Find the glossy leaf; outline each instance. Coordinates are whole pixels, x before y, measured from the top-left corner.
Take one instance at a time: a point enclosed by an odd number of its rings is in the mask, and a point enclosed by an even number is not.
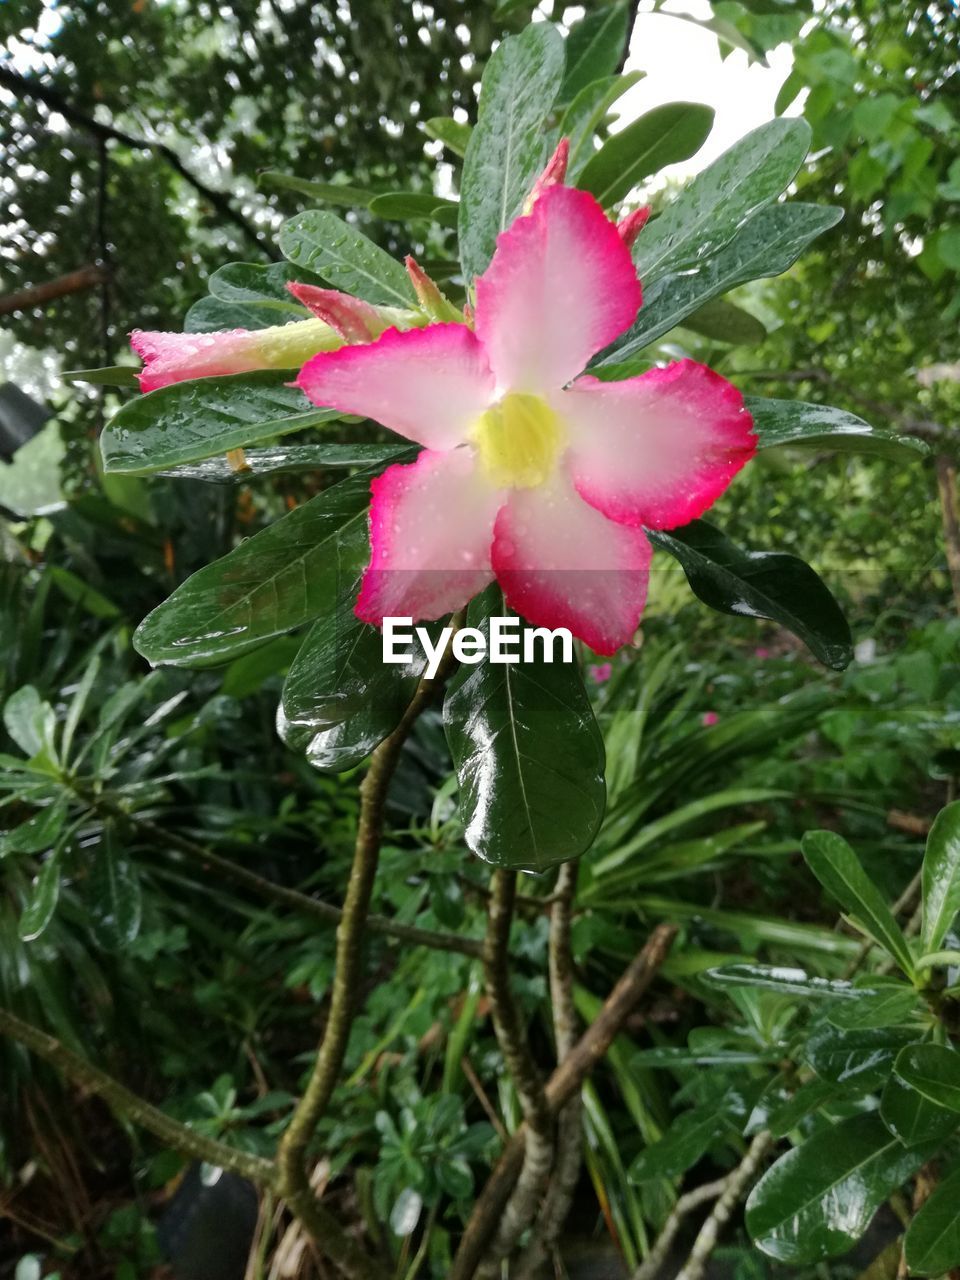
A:
[[[886,1081],[881,1098],[880,1115],[885,1125],[905,1146],[910,1147],[929,1143],[944,1139],[960,1125],[960,1116],[936,1104],[906,1084],[894,1074]]]
[[[52,707],[40,697],[38,690],[33,685],[26,685],[12,693],[3,705],[3,722],[9,736],[28,758],[43,754],[55,759],[54,741],[56,718]]]
[[[628,1172],[631,1182],[638,1183],[660,1177],[675,1177],[685,1172],[701,1159],[715,1140],[729,1125],[728,1113],[714,1102],[694,1108],[676,1118],[660,1140],[643,1149],[630,1166]]]
[[[142,900],[140,883],[136,868],[118,845],[113,824],[109,823],[104,828],[103,836],[91,860],[86,890],[94,936],[105,949],[115,952],[129,943],[138,935],[141,920]]]
[[[568,104],[585,88],[602,77],[614,75],[621,62],[629,35],[630,7],[626,0],[619,1],[589,13],[571,26],[566,42],[565,70],[557,101],[561,104]]]
[[[682,327],[709,338],[730,345],[757,345],[765,340],[767,332],[763,324],[744,309],[722,299],[714,299],[685,319]]]
[[[745,403],[753,418],[758,440],[758,448],[799,447],[828,451],[853,452],[899,460],[915,459],[928,453],[929,449],[925,442],[911,436],[899,436],[878,430],[856,415],[840,409],[797,401],[746,397]]]
[[[195,302],[186,313],[183,323],[184,333],[211,333],[240,328],[250,330],[257,330],[284,324],[305,318],[303,312],[281,311],[274,307],[268,307],[258,303],[230,301],[208,295]]]
[[[59,374],[61,381],[82,382],[97,385],[103,385],[134,389],[138,386],[137,369],[134,365],[116,365],[97,368],[64,371]]]
[[[420,219],[438,222],[446,226],[456,226],[458,213],[457,202],[426,192],[390,192],[374,197],[369,204],[370,212],[379,218],[403,221]]]
[[[308,210],[286,221],[280,229],[278,243],[285,257],[297,266],[310,270],[336,288],[375,304],[409,307],[416,306],[416,296],[404,266],[356,229],[331,212],[324,210]]]
[[[838,902],[858,927],[886,949],[909,977],[914,973],[913,960],[906,940],[883,897],[863,868],[855,852],[843,838],[831,831],[806,832],[801,843],[802,853],[813,874]]]
[[[810,1264],[845,1252],[862,1236],[879,1206],[932,1155],[931,1148],[906,1149],[890,1134],[876,1114],[858,1115],[817,1132],[803,1144],[786,1153],[764,1174],[749,1196],[746,1208],[746,1227],[753,1241],[767,1255],[788,1264]]]
[[[231,449],[264,442],[274,437],[323,424],[338,416],[335,411],[312,405],[298,388],[284,385],[290,381],[290,373],[270,371],[257,373],[198,379],[174,384],[134,399],[120,409],[100,436],[105,471],[112,473],[145,474],[203,460]]]
[[[725,246],[751,217],[783,192],[796,174],[809,148],[811,133],[809,125],[801,119],[768,121],[743,137],[690,181],[660,215],[646,226],[634,245],[633,257],[645,290],[667,274],[696,266]]]
[[[960,1168],[956,1168],[939,1183],[913,1217],[907,1229],[904,1244],[905,1258],[911,1275],[928,1276],[939,1276],[951,1271],[960,1264],[960,1214],[957,1209],[960,1202]]]
[[[871,1029],[897,1026],[909,1020],[918,1003],[918,995],[914,988],[903,983],[897,982],[879,987],[875,990],[858,989],[857,999],[842,1005],[834,1004],[829,1007],[826,1016],[833,1025],[841,1029]]]
[[[457,121],[451,117],[432,117],[423,122],[423,129],[430,137],[441,142],[448,150],[461,157],[465,155],[466,150],[472,131],[471,126]]]
[[[924,949],[928,952],[937,951],[960,908],[960,802],[956,801],[938,813],[928,836],[922,869],[923,924],[921,934]]]
[[[295,318],[302,319],[309,315],[308,310],[297,302],[286,286],[295,281],[320,284],[320,280],[286,262],[275,262],[268,265],[244,263],[228,263],[212,273],[208,282],[209,294],[225,302],[255,304],[277,312],[291,313]],[[280,323],[276,317],[272,323]]]
[[[721,988],[730,987],[748,987],[808,998],[842,1000],[856,1000],[859,992],[850,982],[842,980],[831,980],[809,975],[803,969],[749,964],[735,964],[707,970],[700,977],[710,985]]]
[[[899,1053],[913,1038],[910,1033],[886,1029],[864,1030],[841,1030],[827,1024],[818,1028],[810,1034],[803,1049],[804,1060],[822,1079],[863,1090],[875,1088],[886,1080]]]
[[[482,81],[478,118],[467,147],[460,187],[459,236],[462,268],[468,283],[485,269],[493,254],[497,235],[513,222],[547,158],[548,148],[545,126],[559,88],[564,64],[564,42],[552,23],[534,23],[519,35],[506,37],[488,62]]]
[[[360,572],[368,557],[366,540],[357,543],[354,565],[344,564],[335,608],[321,617],[310,630],[286,677],[277,719],[278,733],[292,750],[304,751],[311,765],[321,770],[339,771],[356,766],[396,727],[412,697],[426,662],[419,644],[411,646],[415,660],[404,665],[384,663],[381,630],[360,622],[354,614]]]
[[[627,196],[646,178],[669,165],[690,158],[700,149],[710,132],[715,114],[713,108],[701,104],[680,102],[656,107],[608,139],[584,167],[578,178],[578,186],[593,193],[605,208],[611,207]]]
[[[337,484],[292,511],[187,579],[170,597],[147,616],[136,631],[133,644],[153,664],[189,665],[229,659],[256,644],[294,629],[335,608],[345,565],[352,574],[366,544],[366,519],[371,473],[366,471]]]
[[[364,189],[343,184],[314,181],[272,170],[259,175],[259,184],[277,189],[293,191],[303,195],[316,202],[334,204],[347,207],[367,207],[373,193]]]
[[[903,1049],[896,1059],[894,1070],[897,1077],[933,1103],[954,1112],[960,1112],[960,1053],[941,1045],[931,1044],[913,1044]]]
[[[836,669],[844,668],[853,656],[849,627],[834,597],[813,569],[800,559],[786,553],[743,551],[707,521],[696,520],[672,532],[647,531],[654,545],[670,553],[681,563],[694,594],[712,609],[735,615],[773,619],[798,636],[823,663]]]
[[[750,280],[779,275],[790,267],[812,241],[836,223],[843,214],[836,207],[789,203],[762,209],[749,220],[727,245],[700,263],[694,271],[675,271],[661,276],[645,290],[644,303],[633,326],[593,363],[598,366],[617,365],[619,374],[626,376],[633,371],[628,361],[709,301]],[[637,240],[643,242],[646,229]]]
[[[775,1137],[782,1138],[791,1133],[803,1119],[819,1110],[822,1106],[834,1098],[839,1091],[839,1087],[833,1082],[817,1078],[804,1082],[792,1097],[770,1113],[766,1125]]]
[[[19,937],[26,942],[32,942],[41,936],[48,926],[56,909],[59,897],[61,877],[59,847],[44,862],[34,882],[27,902],[20,916],[18,927]]]
[[[584,86],[566,108],[559,129],[560,135],[568,138],[569,149],[566,182],[575,186],[577,178],[594,153],[594,137],[610,108],[625,92],[644,77],[644,72],[634,71],[626,74],[607,76]]]
[[[252,479],[282,473],[298,473],[324,469],[381,466],[409,455],[409,448],[404,444],[392,445],[331,443],[296,446],[275,446],[244,451],[246,466],[238,471],[225,456],[220,455],[198,462],[183,465],[158,474],[175,478],[186,478],[221,484],[247,483]]]
[[[0,835],[0,858],[10,853],[29,854],[41,853],[51,848],[58,839],[67,817],[67,800],[58,800],[43,809],[29,820]]]
[[[459,782],[461,814],[468,846],[481,858],[496,865],[539,870],[580,855],[591,845],[602,818],[605,800],[603,742],[576,663],[552,662],[491,663],[485,658],[478,665],[462,665],[450,683],[444,705],[444,723]],[[487,635],[489,614],[507,614],[500,592],[492,587],[470,607],[469,622]]]

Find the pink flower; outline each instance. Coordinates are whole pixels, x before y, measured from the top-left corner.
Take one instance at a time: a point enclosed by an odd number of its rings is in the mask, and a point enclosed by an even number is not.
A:
[[[317,355],[303,367],[297,382],[314,403],[370,418],[425,447],[415,463],[393,466],[373,482],[370,519],[372,551],[355,610],[361,620],[380,625],[386,615],[433,619],[460,608],[496,578],[510,606],[536,626],[567,627],[596,652],[610,655],[633,636],[644,605],[652,548],[641,527],[669,528],[686,523],[709,507],[756,450],[751,418],[738,391],[716,373],[688,359],[615,383],[580,374],[589,359],[634,323],[642,291],[623,239],[591,194],[554,184],[499,237],[491,265],[477,281],[473,325],[438,323],[404,333],[390,328],[375,342]]]
[[[611,678],[613,669],[612,664],[608,662],[604,663],[592,665],[588,668],[589,673],[595,682],[599,684],[607,682]]]
[[[717,724],[719,720],[719,717],[717,713],[713,711],[708,711],[703,714],[701,722],[704,727],[710,727]]]
[[[757,647],[754,651],[755,658],[759,660],[765,660],[771,657],[770,652],[766,647]]]

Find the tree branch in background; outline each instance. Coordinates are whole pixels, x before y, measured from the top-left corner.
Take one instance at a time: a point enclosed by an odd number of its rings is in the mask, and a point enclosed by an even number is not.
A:
[[[935,459],[936,474],[941,507],[946,557],[956,609],[960,615],[960,515],[958,511],[957,482],[957,469],[953,459],[948,454],[938,453]]]
[[[435,680],[423,678],[398,727],[373,752],[367,773],[360,787],[361,801],[354,855],[342,916],[338,926],[334,976],[326,1026],[308,1084],[279,1143],[277,1153],[277,1189],[293,1213],[303,1222],[321,1248],[343,1267],[345,1262],[329,1250],[324,1227],[316,1212],[320,1207],[310,1182],[307,1158],[309,1145],[336,1087],[347,1048],[362,971],[362,947],[369,904],[379,859],[387,791],[403,745],[417,719],[444,681],[452,665],[452,650],[449,646]],[[364,1269],[347,1272],[363,1280],[381,1270],[360,1254]]]
[[[654,929],[645,945],[624,972],[607,998],[597,1017],[547,1081],[545,1092],[552,1113],[556,1115],[568,1101],[578,1093],[585,1079],[604,1056],[628,1017],[650,985],[667,956],[677,931],[676,926],[663,923]],[[450,1272],[449,1280],[472,1280],[484,1252],[522,1167],[525,1143],[525,1126],[521,1126],[509,1141],[475,1205]]]
[[[582,1158],[582,1102],[578,1091],[563,1107],[558,1116],[554,1168],[540,1213],[535,1224],[532,1237],[517,1266],[517,1280],[533,1280],[555,1246],[568,1215],[579,1178]],[[573,995],[574,967],[571,945],[572,906],[576,887],[578,864],[572,861],[560,866],[551,911],[549,945],[549,971],[551,999],[558,1065],[574,1050],[577,1034],[577,1018]]]
[[[631,1280],[654,1280],[665,1262],[674,1240],[687,1216],[702,1205],[718,1198],[726,1188],[727,1182],[725,1177],[713,1182],[701,1185],[680,1197],[665,1222],[649,1254],[634,1272]]]
[[[554,1152],[554,1117],[547,1102],[540,1073],[530,1051],[522,1018],[511,989],[509,967],[509,937],[513,917],[517,875],[515,871],[498,868],[493,871],[483,958],[486,988],[496,1035],[508,1072],[517,1091],[526,1123],[522,1167],[512,1194],[504,1207],[486,1266],[493,1275],[499,1274],[499,1261],[510,1253],[522,1233],[534,1218],[549,1178]]]
[[[213,206],[223,219],[230,222],[243,232],[267,258],[278,261],[278,255],[272,246],[246,217],[234,207],[226,195],[210,187],[195,176],[183,163],[175,150],[166,144],[135,136],[113,126],[105,124],[88,115],[71,104],[60,91],[33,78],[24,76],[8,67],[0,67],[0,86],[7,89],[18,97],[25,97],[42,103],[82,130],[101,140],[113,140],[131,149],[152,152],[162,159],[205,199]]]
[[[4,296],[0,297],[0,315],[29,310],[61,297],[104,284],[107,278],[107,270],[101,265],[88,265],[44,283],[29,287]]]

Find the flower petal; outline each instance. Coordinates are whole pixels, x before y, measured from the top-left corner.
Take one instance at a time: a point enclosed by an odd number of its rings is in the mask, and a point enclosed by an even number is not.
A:
[[[553,185],[540,196],[529,215],[520,217],[498,237],[496,252],[488,269],[476,281],[475,329],[487,352],[500,389],[538,393],[558,389],[582,371],[590,358],[632,324],[641,302],[641,290],[630,256],[617,231],[592,195],[572,188]]]
[[[466,433],[487,407],[493,397],[493,381],[483,350],[472,331],[462,324],[449,323],[405,331],[390,328],[369,345],[349,347],[311,359],[301,370],[297,383],[314,403],[377,420],[384,426],[431,449],[449,449],[465,440]]]
[[[341,345],[341,339],[329,326],[317,318],[258,330],[238,329],[205,333],[181,333],[135,330],[130,335],[131,347],[145,362],[139,377],[141,391],[146,393],[179,381],[247,372],[263,369],[296,369],[317,352]]]
[[[606,519],[579,498],[567,477],[561,470],[547,486],[514,490],[497,517],[492,554],[493,569],[510,606],[535,625],[567,628],[599,654],[610,655],[633,637],[644,606],[652,549],[642,530],[625,528]]]
[[[393,465],[372,482],[373,499],[370,511],[372,556],[364,575],[355,612],[361,620],[379,625],[385,616],[408,616],[416,620],[432,620],[461,607],[492,581],[490,550],[497,511],[503,500],[502,493],[489,485],[478,471],[471,449],[459,449],[444,453],[424,451],[412,465]]]
[[[616,522],[664,529],[679,526],[701,515],[716,500],[756,450],[752,419],[738,390],[719,375],[692,360],[684,360],[623,381],[604,382],[586,375],[552,402],[565,421],[570,436],[569,466],[577,491],[590,504]]]

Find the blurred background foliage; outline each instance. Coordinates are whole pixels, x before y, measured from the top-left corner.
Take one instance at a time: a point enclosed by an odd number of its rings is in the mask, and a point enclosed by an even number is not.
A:
[[[321,1023],[333,956],[333,930],[222,877],[183,850],[192,841],[280,883],[337,902],[356,822],[355,776],[321,777],[278,742],[273,717],[290,646],[280,640],[219,670],[149,673],[129,645],[133,626],[185,576],[324,483],[325,477],[266,477],[244,487],[98,476],[93,438],[117,391],[49,383],[49,370],[123,362],[130,328],[174,327],[224,260],[268,261],[273,229],[302,202],[264,177],[272,169],[335,185],[455,194],[457,156],[420,127],[431,117],[473,118],[475,91],[492,40],[529,20],[531,3],[134,0],[57,4],[12,0],[0,6],[0,300],[90,266],[97,283],[4,314],[11,374],[46,388],[61,446],[21,451],[1,476],[0,684],[7,734],[0,759],[0,999],[206,1131],[252,1145],[276,1131]],[[932,443],[935,460],[908,466],[881,459],[769,455],[737,480],[716,514],[743,545],[799,551],[844,599],[859,647],[846,674],[824,672],[782,630],[703,611],[675,569],[658,570],[640,645],[590,684],[607,745],[610,810],[596,847],[584,861],[575,931],[581,1011],[588,1016],[654,919],[678,919],[683,929],[651,1011],[624,1038],[587,1091],[588,1167],[573,1216],[580,1249],[638,1263],[677,1196],[668,1177],[630,1179],[633,1158],[666,1130],[679,1099],[708,1105],[728,1076],[636,1059],[641,1047],[736,1046],[753,1072],[779,1045],[775,1009],[760,996],[736,1000],[696,979],[703,968],[751,956],[839,977],[859,948],[798,854],[809,826],[840,826],[892,901],[915,874],[929,819],[952,793],[960,752],[960,630],[943,537],[954,504],[960,298],[960,35],[954,6],[885,0],[716,0],[711,22],[723,46],[763,54],[789,40],[795,59],[777,109],[803,110],[815,143],[797,186],[804,199],[842,204],[847,216],[785,277],[744,287],[732,298],[761,324],[666,335],[661,352],[704,358],[751,393],[832,403]],[[382,981],[358,1022],[339,1099],[323,1135],[334,1201],[407,1270],[441,1277],[496,1131],[518,1124],[518,1107],[498,1063],[475,960],[375,938],[370,968]],[[118,1124],[20,1049],[3,1043],[0,1133],[0,1275],[133,1279],[164,1274],[154,1225],[172,1210],[182,1162]],[[422,926],[481,936],[485,869],[465,854],[442,733],[427,716],[408,747],[393,793],[393,829],[374,908]],[[535,1040],[550,1038],[544,983],[547,884],[532,880],[514,941],[520,989]],[[67,769],[65,836],[55,858],[40,864],[41,837],[15,833],[51,782],[46,749]],[[310,1258],[267,1204],[254,1225],[262,1275],[313,1275]],[[366,232],[394,251],[441,257],[453,232],[414,221],[412,231],[356,210]],[[723,1260],[739,1276],[766,1275],[773,1265],[738,1244]],[[738,1144],[720,1132],[698,1156],[707,1170],[728,1168]],[[872,1260],[866,1254],[834,1269],[852,1277]]]

